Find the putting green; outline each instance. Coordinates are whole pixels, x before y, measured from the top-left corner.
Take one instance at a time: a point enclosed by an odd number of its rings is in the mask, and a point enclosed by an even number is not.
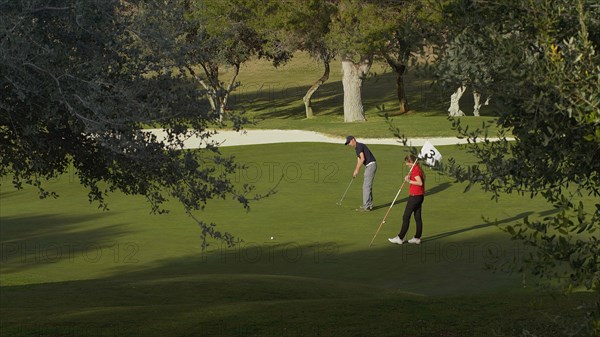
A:
[[[477,335],[473,331],[482,319],[506,329],[497,317],[524,318],[523,324],[533,324],[527,313],[531,310],[556,310],[548,298],[535,301],[531,290],[523,288],[520,277],[491,272],[484,267],[497,261],[497,255],[508,258],[526,253],[525,249],[511,240],[500,229],[482,219],[482,214],[504,227],[525,214],[535,218],[553,211],[543,200],[509,195],[497,203],[478,189],[463,194],[464,186],[427,169],[427,194],[424,206],[424,239],[421,245],[391,245],[386,239],[397,234],[407,194],[404,189],[371,248],[369,244],[402,181],[406,168],[402,162],[407,149],[394,146],[370,146],[379,163],[374,186],[375,210],[362,214],[352,210],[360,205],[362,176],[354,182],[341,206],[336,205],[349,182],[356,160],[352,149],[340,145],[299,143],[224,148],[223,153],[235,155],[247,167],[232,178],[239,183],[253,183],[260,194],[275,186],[278,193],[254,203],[249,213],[233,200],[212,200],[205,211],[195,213],[198,218],[218,224],[219,230],[232,232],[238,240],[232,248],[212,239],[206,253],[202,253],[199,227],[173,203],[169,215],[153,216],[142,198],[113,194],[109,199],[110,212],[103,212],[88,204],[86,193],[71,173],[47,185],[61,196],[57,199],[39,200],[34,190],[12,191],[7,180],[2,181],[0,239],[2,251],[0,270],[2,335],[59,335],[75,329],[75,335],[214,335],[278,335],[288,327],[287,335],[339,334],[348,335],[399,335],[393,328],[403,319],[412,333],[422,332],[423,324],[409,316],[413,313],[426,317],[432,330]],[[438,147],[445,157],[453,156],[464,162],[470,161],[454,147]],[[569,315],[568,304],[561,314]],[[408,235],[414,234],[414,221]],[[485,319],[479,309],[489,314]]]

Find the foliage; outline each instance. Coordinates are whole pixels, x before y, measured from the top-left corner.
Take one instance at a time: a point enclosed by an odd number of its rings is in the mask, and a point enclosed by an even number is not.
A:
[[[241,65],[255,56],[272,60],[275,67],[291,58],[291,53],[284,49],[278,41],[272,39],[267,30],[262,29],[262,23],[256,18],[266,15],[277,8],[276,3],[264,4],[255,0],[209,1],[194,0],[181,5],[185,11],[185,19],[188,26],[180,38],[181,49],[187,50],[185,68],[207,91],[212,110],[218,111],[222,121],[228,115],[227,111],[231,108],[228,103],[229,96],[240,84],[237,80]],[[233,75],[228,84],[224,83],[219,77],[223,67],[233,68]],[[197,74],[195,68],[199,64],[205,76]],[[157,7],[164,8],[163,4]]]
[[[399,1],[388,0],[384,2],[387,10],[383,13],[385,22],[389,22],[394,24],[384,26],[386,38],[383,42],[378,53],[394,71],[397,77],[397,94],[400,106],[400,113],[406,113],[409,109],[408,99],[405,90],[404,75],[410,62],[415,60],[414,56],[426,54],[424,50],[436,43],[439,37],[438,31],[441,24],[441,19],[438,10],[434,7],[434,3],[428,0]]]
[[[386,29],[382,29],[382,25],[386,26],[391,24],[381,20],[381,12],[386,9],[377,4],[354,0],[340,0],[336,2],[338,9],[337,13],[333,16],[329,35],[327,36],[328,44],[338,51],[338,54],[345,58],[357,61],[367,57],[371,57],[378,50],[380,45],[385,39],[385,35]]]
[[[336,14],[336,9],[332,3],[326,1],[312,0],[309,1],[299,0],[294,1],[289,1],[281,2],[278,10],[273,12],[268,18],[267,22],[271,24],[270,28],[275,30],[279,40],[290,50],[299,50],[308,52],[313,57],[321,61],[325,59],[331,59],[336,53],[327,43],[326,37],[329,33],[332,16]]]
[[[2,93],[0,100],[0,176],[12,176],[13,184],[18,190],[25,184],[37,186],[41,197],[57,196],[44,188],[44,181],[60,175],[73,166],[81,183],[89,189],[89,199],[106,208],[105,195],[118,190],[130,195],[142,195],[147,199],[154,213],[166,212],[164,205],[171,198],[180,202],[187,211],[202,209],[210,199],[232,196],[248,208],[247,185],[239,192],[227,176],[237,168],[231,157],[221,156],[216,145],[209,141],[214,132],[208,128],[218,122],[218,115],[211,110],[194,83],[179,72],[171,71],[184,63],[184,51],[177,49],[177,39],[186,28],[182,10],[177,1],[161,1],[160,12],[145,11],[145,7],[133,2],[115,1],[53,1],[51,6],[47,1],[21,1],[3,0],[0,4],[0,89]],[[207,144],[206,149],[197,152],[183,149],[183,141],[190,136],[200,136]],[[144,126],[157,124],[166,129],[165,140],[141,130]],[[210,226],[200,221],[204,233],[231,240],[229,235],[212,230]],[[240,129],[240,120],[236,120],[235,128]]]
[[[315,117],[311,105],[312,95],[317,91],[319,87],[329,79],[331,61],[336,55],[336,51],[329,46],[326,39],[330,26],[331,18],[337,10],[331,3],[318,0],[294,0],[296,1],[274,2],[278,4],[274,10],[268,11],[266,16],[262,18],[263,28],[271,31],[269,40],[276,41],[281,45],[281,49],[293,51],[305,51],[314,59],[323,64],[324,68],[324,73],[308,90],[303,98],[307,119]]]
[[[600,266],[599,255],[600,203],[582,202],[583,197],[599,198],[600,194],[600,120],[598,113],[600,106],[600,67],[598,51],[600,43],[596,35],[589,35],[589,31],[598,31],[598,8],[582,1],[575,7],[571,1],[554,0],[542,2],[532,1],[536,6],[518,1],[507,1],[500,3],[488,3],[464,1],[450,12],[455,16],[466,15],[473,20],[460,28],[465,29],[458,46],[476,46],[478,53],[466,56],[464,62],[472,60],[477,66],[484,59],[499,60],[501,66],[493,76],[494,84],[485,88],[504,104],[497,123],[499,128],[514,135],[515,141],[488,142],[484,127],[473,131],[462,127],[459,119],[454,119],[454,127],[472,143],[466,148],[478,158],[478,165],[464,167],[454,160],[447,166],[448,172],[471,185],[480,184],[497,199],[504,193],[541,195],[554,205],[555,213],[541,220],[525,219],[516,226],[505,228],[512,237],[534,248],[523,260],[510,265],[520,270],[529,270],[541,278],[559,282],[568,289],[583,287],[600,292]],[[518,262],[525,262],[520,268]]]
[[[440,52],[439,60],[433,66],[437,73],[444,75],[437,80],[442,86],[454,89],[461,86],[466,85],[472,86],[476,92],[487,92],[488,88],[493,85],[496,74],[502,66],[502,60],[498,58],[491,58],[482,51],[488,43],[493,43],[493,41],[487,41],[483,39],[474,41],[471,37],[467,36],[468,32],[461,32],[448,43],[444,47]]]

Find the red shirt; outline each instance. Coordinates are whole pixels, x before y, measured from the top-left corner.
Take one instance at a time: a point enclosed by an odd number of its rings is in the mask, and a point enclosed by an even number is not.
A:
[[[416,181],[415,177],[420,176],[423,184],[422,186],[414,185],[415,184],[410,184],[409,193],[411,195],[424,195],[425,190],[425,186],[424,177],[419,165],[415,165],[410,173],[410,180],[415,181]]]

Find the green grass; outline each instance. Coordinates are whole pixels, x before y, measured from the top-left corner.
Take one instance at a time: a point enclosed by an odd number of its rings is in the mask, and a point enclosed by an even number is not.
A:
[[[312,104],[315,117],[311,119],[306,119],[304,103],[302,99],[311,85],[322,76],[323,66],[304,53],[297,52],[290,62],[277,68],[267,61],[259,59],[252,60],[242,65],[238,78],[240,86],[233,91],[228,104],[237,112],[243,112],[251,122],[243,127],[247,129],[270,129],[315,131],[330,135],[344,137],[350,134],[362,138],[389,138],[393,137],[385,116],[392,118],[394,124],[406,137],[444,137],[457,136],[456,132],[452,130],[447,111],[451,92],[435,84],[431,75],[409,68],[405,76],[406,91],[411,111],[399,115],[395,74],[382,63],[375,63],[363,84],[362,96],[366,122],[345,123],[343,113],[343,92],[340,60],[331,61],[331,71],[329,80],[318,89],[313,96]],[[468,115],[460,118],[462,125],[471,128],[481,128],[484,122],[494,121],[500,108],[493,99],[491,106],[482,106],[480,118],[471,115],[473,100],[471,92],[467,92],[461,100],[461,107]],[[222,81],[228,84],[232,75],[231,69],[223,68],[220,75]],[[494,137],[498,133],[494,123],[490,129],[490,136]],[[160,127],[156,123],[147,127]]]
[[[403,191],[371,249],[369,243],[402,181],[404,148],[391,146],[371,146],[379,164],[374,190],[376,211],[356,214],[352,209],[360,205],[360,179],[353,184],[342,207],[336,205],[350,178],[356,160],[350,148],[329,144],[276,144],[222,149],[249,166],[235,177],[236,181],[255,183],[258,193],[264,193],[283,176],[275,195],[254,203],[248,213],[232,200],[212,200],[205,211],[195,214],[201,219],[214,222],[240,239],[233,248],[211,239],[207,253],[202,255],[199,229],[174,203],[170,215],[153,216],[142,198],[114,194],[109,200],[111,211],[103,212],[88,204],[86,194],[73,175],[65,175],[48,186],[60,193],[59,199],[39,200],[32,189],[14,192],[6,179],[2,182],[0,236],[0,336],[343,336],[489,336],[491,331],[503,336],[517,336],[524,327],[547,336],[562,336],[567,321],[577,325],[583,314],[579,304],[593,302],[593,295],[582,293],[569,297],[541,296],[530,288],[523,288],[520,276],[488,271],[484,265],[498,261],[493,252],[509,258],[527,251],[480,217],[485,215],[502,227],[515,222],[520,216],[541,217],[553,211],[543,200],[509,196],[496,203],[478,189],[462,194],[465,187],[426,169],[428,194],[424,206],[424,242],[419,246],[395,246],[386,241],[398,231],[407,192]],[[439,147],[442,153],[468,163],[469,159],[453,147]],[[408,235],[415,233],[413,223]]]
[[[233,93],[230,102],[235,109],[245,111],[248,117],[257,124],[246,126],[250,129],[292,129],[316,131],[337,136],[352,134],[358,137],[369,137],[384,138],[392,136],[383,115],[387,114],[395,118],[395,124],[409,137],[455,136],[447,119],[447,110],[451,93],[433,84],[432,77],[418,73],[410,68],[405,77],[407,97],[412,111],[402,115],[398,115],[398,103],[396,92],[395,74],[381,63],[375,63],[369,75],[363,83],[363,103],[367,122],[343,123],[343,95],[341,66],[339,60],[334,60],[331,64],[331,72],[329,80],[318,89],[313,98],[314,119],[306,119],[304,105],[302,99],[308,89],[323,73],[322,65],[312,59],[303,53],[296,53],[291,61],[275,69],[269,62],[262,60],[254,60],[243,65],[238,78],[241,84]],[[480,127],[482,122],[492,120],[496,107],[485,105],[482,109],[482,117],[464,116],[463,123],[472,127]],[[468,115],[472,110],[472,96],[469,91],[461,100],[461,107]],[[225,70],[222,75],[225,81],[232,75]]]
[[[342,137],[349,135],[353,135],[358,138],[394,138],[393,133],[389,130],[390,126],[385,117],[379,116],[374,116],[366,122],[344,123],[342,117],[338,119],[329,118],[309,119],[297,120],[293,121],[275,118],[259,121],[255,124],[246,126],[246,129],[270,129],[315,131],[335,136]],[[458,134],[451,129],[452,124],[446,117],[434,116],[425,116],[414,114],[392,117],[392,124],[396,127],[407,137],[411,138],[444,137],[457,136]],[[467,126],[471,129],[478,127],[482,128],[484,122],[493,120],[493,117],[461,117],[461,125]],[[489,136],[494,137],[498,134],[493,126]]]

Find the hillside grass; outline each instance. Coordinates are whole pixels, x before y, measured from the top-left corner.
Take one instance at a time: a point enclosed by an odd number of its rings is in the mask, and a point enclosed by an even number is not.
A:
[[[432,75],[409,67],[405,77],[406,91],[411,111],[400,115],[396,89],[395,74],[383,63],[375,62],[369,74],[364,80],[362,95],[367,122],[345,123],[343,119],[343,92],[340,60],[332,60],[330,78],[313,96],[312,104],[315,115],[314,119],[307,119],[302,99],[308,89],[323,73],[323,66],[304,53],[297,53],[287,64],[275,68],[266,60],[253,60],[244,64],[241,69],[238,78],[241,85],[232,93],[230,102],[235,111],[243,111],[253,123],[245,127],[249,129],[292,129],[316,131],[336,136],[354,135],[358,137],[385,138],[392,136],[384,115],[390,116],[405,135],[409,137],[440,137],[456,135],[447,119],[451,91],[436,85]],[[467,92],[461,100],[461,107],[468,115],[462,118],[462,123],[471,127],[481,127],[483,121],[492,121],[499,107],[493,105],[482,107],[481,117],[468,116],[472,111],[473,101],[471,93]],[[232,74],[225,68],[221,75],[223,80],[228,81]],[[496,134],[496,129],[492,128],[492,136]]]
[[[143,198],[112,194],[108,213],[99,210],[87,202],[87,196],[74,174],[66,174],[47,186],[61,195],[58,199],[39,200],[34,189],[12,191],[9,180],[2,181],[0,217],[0,336],[422,336],[519,336],[524,329],[545,336],[563,336],[566,328],[579,326],[584,313],[594,300],[593,294],[582,292],[569,297],[540,294],[523,283],[522,277],[488,269],[490,265],[528,253],[526,248],[510,239],[500,228],[514,223],[524,216],[542,217],[555,212],[543,199],[510,195],[494,203],[488,194],[476,189],[463,194],[464,186],[426,168],[428,190],[424,206],[424,235],[422,245],[391,245],[386,239],[397,234],[408,191],[403,191],[371,248],[369,244],[401,183],[406,169],[401,160],[408,150],[396,146],[370,145],[379,162],[374,188],[375,210],[366,214],[353,211],[361,204],[360,179],[353,184],[341,207],[336,204],[349,182],[356,160],[352,149],[338,145],[297,143],[223,148],[223,153],[235,156],[248,167],[232,177],[238,184],[254,183],[257,193],[263,193],[276,186],[277,194],[253,203],[248,213],[234,200],[215,200],[195,216],[235,235],[236,243],[231,247],[211,239],[207,251],[201,252],[200,228],[173,203],[169,215],[151,215]],[[471,159],[452,146],[438,148],[444,155],[468,164]],[[414,221],[409,231],[409,238],[414,232]]]

